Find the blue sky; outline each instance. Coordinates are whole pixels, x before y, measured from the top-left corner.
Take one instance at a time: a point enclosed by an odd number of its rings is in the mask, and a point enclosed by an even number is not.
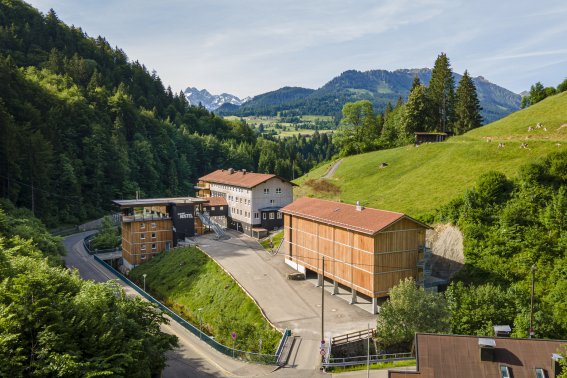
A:
[[[187,0],[31,0],[30,4],[45,13],[52,7],[62,21],[81,27],[90,36],[102,35],[114,46],[122,48],[131,60],[138,60],[150,70],[156,70],[162,81],[176,92],[190,86],[207,89],[214,94],[226,92],[242,97],[255,95],[288,85],[317,88],[347,69],[365,70],[431,67],[439,52],[445,52],[450,59],[453,70],[461,73],[467,68],[472,76],[482,76],[495,83],[518,93],[529,88],[536,81],[555,86],[567,77],[567,2],[563,0],[518,1],[508,0],[373,0],[203,0],[199,1]]]

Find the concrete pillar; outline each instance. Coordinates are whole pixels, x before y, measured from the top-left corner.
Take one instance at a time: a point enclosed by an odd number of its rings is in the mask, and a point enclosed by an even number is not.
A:
[[[318,280],[317,281],[317,287],[321,287],[323,284],[323,275],[319,273],[317,275]]]
[[[376,314],[378,313],[378,309],[377,298],[372,298],[372,308],[371,310],[372,314]]]
[[[352,290],[352,294],[351,301],[348,303],[352,304],[357,303],[357,293],[355,289],[353,288],[354,289],[350,289]]]
[[[339,290],[338,289],[338,282],[336,281],[334,281],[332,295],[334,295],[338,294]]]

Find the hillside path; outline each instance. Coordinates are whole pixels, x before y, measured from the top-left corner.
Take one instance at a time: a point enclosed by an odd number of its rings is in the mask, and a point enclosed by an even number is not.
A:
[[[321,177],[324,179],[328,179],[332,177],[342,162],[344,158],[340,158],[342,159],[337,160],[326,173],[324,176]]]

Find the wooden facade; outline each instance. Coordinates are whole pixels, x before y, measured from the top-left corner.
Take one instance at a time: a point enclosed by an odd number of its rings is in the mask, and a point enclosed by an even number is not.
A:
[[[375,298],[387,296],[389,289],[398,284],[400,280],[410,276],[419,279],[418,268],[419,250],[424,247],[426,226],[407,217],[403,217],[373,235],[327,223],[322,220],[307,219],[297,215],[284,213],[284,253],[286,258],[294,263],[319,274],[322,273],[322,256],[325,258],[324,276],[371,298]]]
[[[138,265],[148,260],[155,255],[162,252],[173,248],[173,227],[171,219],[158,219],[154,220],[134,221],[122,221],[122,257],[132,266]]]

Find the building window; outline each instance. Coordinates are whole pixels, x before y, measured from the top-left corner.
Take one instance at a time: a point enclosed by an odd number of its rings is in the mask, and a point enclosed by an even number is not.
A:
[[[224,209],[223,206],[221,206],[218,208],[222,211]]]
[[[140,239],[143,239],[141,240],[145,239],[145,234],[143,233],[140,234]]]
[[[262,219],[264,219],[265,221],[266,217],[266,213],[263,213],[262,215]]]
[[[257,219],[259,219],[259,213],[257,212],[254,213],[254,218]]]
[[[277,214],[277,219],[282,219],[282,214],[283,213],[279,212]]]
[[[545,375],[545,373],[543,369],[541,368],[536,368],[535,371],[536,378],[546,378]]]
[[[153,240],[154,239],[156,238],[156,234],[154,231],[151,236],[152,236]]]
[[[145,223],[141,223],[140,225],[140,229],[145,229]]]
[[[154,250],[154,252],[157,248],[157,246],[154,242],[154,244],[152,244],[152,250]]]
[[[146,259],[146,255],[142,255],[141,258],[141,260],[145,260]]]
[[[264,195],[269,195],[269,188],[264,188],[263,191],[264,191]]]
[[[215,211],[215,207],[213,205],[210,209],[211,211]]]
[[[157,224],[155,223],[151,223],[151,228],[156,228],[157,226]]]
[[[269,213],[269,218],[272,219],[274,219],[274,213],[272,212]]]
[[[141,245],[141,249],[140,247],[141,251],[145,251],[146,249],[146,245],[145,244]]]
[[[276,194],[281,194],[282,193],[282,189],[280,188],[276,188]]]
[[[500,367],[501,377],[504,378],[511,378],[510,372],[508,366],[502,366]]]
[[[275,204],[275,200],[273,199],[271,199],[270,202],[270,204]]]

